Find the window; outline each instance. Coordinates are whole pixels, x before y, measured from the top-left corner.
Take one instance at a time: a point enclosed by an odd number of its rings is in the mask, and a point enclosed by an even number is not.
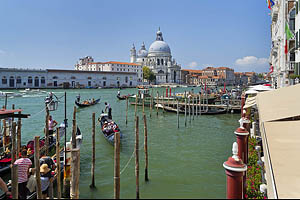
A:
[[[108,78],[104,77],[101,79],[105,80]]]
[[[164,63],[162,58],[161,61],[161,65],[165,64]]]
[[[157,65],[160,65],[160,61],[161,60],[157,59]]]
[[[128,83],[128,77],[125,77],[125,83]]]
[[[57,78],[59,77],[55,76],[51,79],[59,79]]]
[[[16,82],[17,84],[21,84],[22,80],[20,76],[18,76]]]
[[[29,76],[28,79],[28,84],[32,84],[32,80],[33,81],[31,76]]]
[[[7,84],[7,80],[6,76],[3,76],[2,79],[2,84]]]
[[[45,77],[41,77],[41,84],[45,84]]]
[[[93,77],[88,77],[87,79],[91,80],[92,78]]]

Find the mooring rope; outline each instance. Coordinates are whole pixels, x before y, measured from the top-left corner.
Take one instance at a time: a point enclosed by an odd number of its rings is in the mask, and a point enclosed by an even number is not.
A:
[[[42,110],[37,113],[34,114],[30,117],[31,119],[38,115],[44,111],[45,111],[46,107],[45,106]],[[49,108],[49,104],[54,100],[52,100],[48,103],[47,107],[48,105],[48,110]]]
[[[132,154],[130,158],[127,163],[122,170],[121,169],[120,175],[125,171],[129,164],[132,158],[134,157],[135,149],[134,149]],[[144,147],[144,143],[139,149],[139,151]]]

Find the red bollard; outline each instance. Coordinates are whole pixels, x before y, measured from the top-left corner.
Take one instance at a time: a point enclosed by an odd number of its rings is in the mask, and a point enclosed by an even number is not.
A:
[[[246,129],[239,127],[239,129],[238,127],[234,133],[236,134],[238,147],[239,148],[238,151],[238,155],[242,160],[246,165],[246,160],[247,156],[246,155],[247,149],[248,143],[247,145],[247,140],[249,133]]]
[[[171,97],[171,87],[169,90],[169,97]]]
[[[225,168],[227,177],[227,191],[226,198],[229,199],[243,199],[243,177],[244,173],[247,169],[247,167],[243,162],[238,156],[238,144],[234,141],[232,152],[233,150],[233,156],[229,157],[227,161],[223,163],[223,167]]]
[[[168,88],[166,88],[166,97],[168,97]]]

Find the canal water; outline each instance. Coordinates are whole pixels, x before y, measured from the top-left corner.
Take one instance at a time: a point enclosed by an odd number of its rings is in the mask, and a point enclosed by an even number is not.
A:
[[[180,115],[180,129],[177,128],[177,117],[175,113],[164,113],[160,109],[157,117],[156,110],[152,110],[152,117],[149,116],[150,112],[149,108],[144,108],[147,116],[148,134],[149,168],[149,182],[144,182],[144,161],[142,107],[138,108],[140,139],[140,198],[226,198],[226,178],[224,169],[222,165],[231,154],[232,144],[235,140],[234,131],[238,126],[239,114],[228,114],[212,116],[195,116],[191,123],[187,120],[187,127],[184,127],[184,115]],[[91,177],[92,131],[92,113],[96,112],[96,119],[104,108],[104,102],[110,102],[113,118],[119,126],[124,136],[121,142],[121,198],[135,198],[135,161],[134,157],[130,160],[134,151],[135,139],[134,106],[129,105],[128,118],[128,125],[125,124],[126,108],[126,101],[121,101],[116,98],[118,89],[67,89],[67,116],[69,124],[67,141],[71,135],[72,116],[75,99],[79,92],[82,99],[101,98],[100,104],[85,108],[79,108],[77,114],[77,123],[83,134],[83,143],[81,147],[80,192],[80,198],[113,198],[114,148],[103,137],[98,122],[96,126],[96,172],[95,177],[97,189],[90,189]],[[23,97],[8,98],[8,109],[13,104],[18,108],[24,109],[23,113],[31,114],[31,118],[22,120],[22,144],[38,135],[43,137],[43,131],[45,118],[44,103],[45,94],[39,95],[27,95]],[[64,118],[64,90],[46,90],[51,91],[60,99],[58,110],[49,112],[58,123],[62,122]],[[121,89],[121,95],[137,93],[137,88]],[[193,90],[198,93],[198,88],[176,88],[171,92],[181,92]],[[160,93],[165,92],[165,88],[154,88],[154,95],[158,89]],[[4,99],[0,98],[0,105],[4,105]]]

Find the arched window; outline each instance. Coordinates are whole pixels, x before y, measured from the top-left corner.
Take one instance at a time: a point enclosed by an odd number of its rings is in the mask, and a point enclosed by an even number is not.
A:
[[[162,58],[161,61],[161,65],[164,65],[164,62]]]
[[[41,77],[41,84],[45,84],[45,77]]]
[[[13,76],[11,76],[9,80],[9,86],[11,87],[15,87],[15,80]]]
[[[57,78],[59,77],[55,76],[51,79],[59,79]]]
[[[161,60],[157,59],[157,65],[160,65],[160,61]]]
[[[35,87],[39,87],[39,77],[35,77],[34,81],[34,85]]]
[[[32,80],[33,81],[31,76],[29,76],[28,79],[28,84],[32,84]]]
[[[22,80],[20,76],[18,76],[16,82],[17,84],[21,84]]]
[[[3,76],[2,79],[2,84],[7,84],[7,80],[6,76]]]

